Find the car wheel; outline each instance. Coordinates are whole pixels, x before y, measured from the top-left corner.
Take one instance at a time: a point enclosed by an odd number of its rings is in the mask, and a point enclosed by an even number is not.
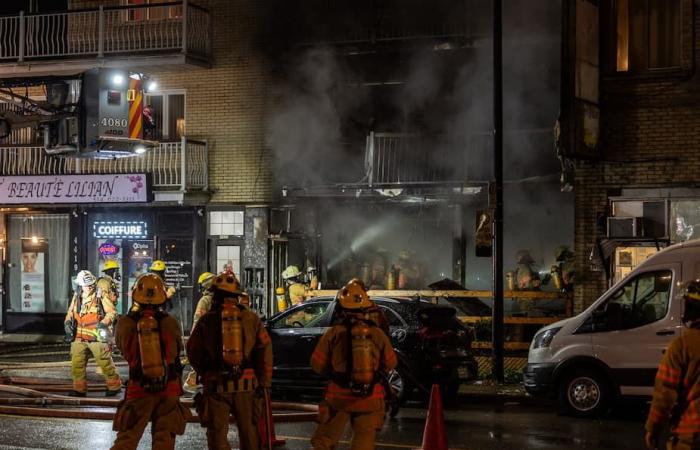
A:
[[[577,417],[592,418],[599,417],[606,412],[611,400],[613,394],[609,382],[603,373],[597,370],[589,368],[584,368],[580,369],[568,371],[561,380],[559,384],[559,402],[564,412]]]
[[[388,374],[388,383],[394,394],[399,405],[403,405],[407,399],[412,389],[408,380],[405,374],[405,370],[401,365]]]

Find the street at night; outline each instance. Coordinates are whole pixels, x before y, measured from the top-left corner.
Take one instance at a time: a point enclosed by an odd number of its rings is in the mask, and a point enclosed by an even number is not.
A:
[[[700,0],[0,0],[0,450],[271,449],[559,450],[592,449],[700,450]]]
[[[616,413],[603,420],[583,420],[557,415],[553,410],[554,406],[535,406],[531,401],[525,406],[512,402],[497,406],[479,400],[474,404],[464,397],[459,410],[447,411],[445,416],[448,440],[451,449],[473,450],[538,449],[551,450],[572,449],[640,449],[643,445],[641,433],[644,418],[643,407],[634,405],[623,413]],[[108,448],[115,436],[109,421],[31,418],[3,415],[0,423],[1,449],[49,449],[74,450],[90,448]],[[388,420],[377,440],[377,449],[412,449],[420,447],[425,419],[425,408],[412,406],[402,409],[397,418]],[[277,437],[287,441],[283,449],[297,450],[308,449],[310,437],[315,427],[314,423],[276,424]],[[197,424],[189,424],[185,435],[177,438],[176,449],[202,448],[206,440],[204,429]],[[138,449],[150,449],[150,438],[146,433]],[[228,438],[235,448],[237,438],[234,425]],[[349,448],[346,432],[339,448]]]

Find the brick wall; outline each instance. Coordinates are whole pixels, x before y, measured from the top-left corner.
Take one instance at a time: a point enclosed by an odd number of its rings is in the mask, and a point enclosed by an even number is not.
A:
[[[264,145],[265,105],[269,82],[267,65],[256,46],[262,12],[262,1],[226,0],[211,0],[209,5],[213,26],[212,52],[213,56],[213,67],[209,69],[184,69],[152,73],[161,89],[186,89],[186,134],[192,138],[205,139],[209,142],[209,154],[210,186],[213,192],[211,202],[216,203],[231,202],[244,203],[269,201],[272,194],[270,164],[270,154]]]
[[[700,81],[695,73],[699,54],[693,54],[693,48],[700,43],[700,38],[692,30],[700,25],[700,16],[697,5],[693,8],[692,0],[683,0],[682,52],[680,69],[644,75],[601,78],[601,162],[577,162],[575,186],[576,250],[579,281],[575,289],[574,311],[579,312],[595,300],[608,287],[603,273],[590,271],[588,258],[597,237],[603,237],[604,230],[598,229],[596,221],[597,215],[606,211],[609,195],[615,195],[622,187],[658,187],[697,186],[700,179],[700,115],[697,111],[700,100]],[[692,40],[694,35],[696,40],[694,47]],[[689,12],[695,11],[694,18]]]
[[[268,202],[272,196],[272,177],[270,169],[270,154],[264,145],[265,107],[270,77],[266,61],[260,53],[258,47],[264,4],[264,0],[211,0],[192,2],[207,5],[212,22],[212,45],[213,63],[211,68],[192,69],[186,67],[149,72],[162,90],[181,89],[186,90],[186,136],[196,139],[206,139],[209,145],[209,178],[212,203],[255,203]],[[72,0],[70,8],[80,8],[119,4],[119,0]]]

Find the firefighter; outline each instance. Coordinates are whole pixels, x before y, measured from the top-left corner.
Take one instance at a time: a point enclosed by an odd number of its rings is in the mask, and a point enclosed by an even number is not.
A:
[[[289,265],[282,273],[282,277],[287,287],[287,293],[291,306],[301,304],[305,299],[306,286],[301,282],[302,273],[298,267],[294,265]]]
[[[221,273],[212,282],[213,298],[212,309],[199,320],[187,343],[187,353],[190,363],[200,376],[203,386],[203,392],[195,396],[195,403],[202,425],[207,428],[208,449],[231,449],[227,437],[230,415],[234,415],[238,429],[240,450],[256,450],[260,448],[260,442],[256,427],[257,423],[263,412],[265,391],[271,387],[272,367],[272,349],[270,337],[257,315],[239,304],[239,296],[243,294],[239,283],[234,274]]]
[[[214,273],[208,272],[203,272],[198,279],[198,284],[200,288],[201,296],[197,303],[193,317],[192,330],[194,330],[194,328],[199,319],[211,309],[212,297],[211,285],[215,277]],[[196,371],[192,370],[189,373],[183,385],[183,390],[191,394],[195,393],[198,387]]]
[[[553,283],[557,289],[567,292],[573,291],[573,288],[575,276],[575,267],[574,254],[567,245],[561,245],[556,247],[554,253],[556,264],[552,268],[551,272]]]
[[[92,273],[86,270],[81,270],[77,275],[78,292],[74,294],[64,320],[64,326],[66,333],[66,340],[71,342],[70,354],[71,358],[71,373],[73,381],[73,390],[70,395],[80,397],[86,396],[87,390],[87,378],[86,367],[91,354],[94,358],[96,363],[101,369],[106,381],[107,388],[106,397],[117,396],[121,390],[121,381],[113,361],[110,346],[108,342],[109,328],[117,317],[113,302],[105,292],[101,297],[97,295],[96,279]]]
[[[182,350],[182,335],[180,326],[176,319],[162,309],[166,300],[165,286],[161,279],[153,274],[144,274],[137,279],[132,291],[132,301],[141,305],[136,310],[121,318],[117,324],[116,342],[129,366],[129,378],[124,402],[119,405],[112,428],[118,433],[111,450],[136,449],[147,425],[151,421],[152,449],[174,449],[175,436],[184,434],[187,421],[191,416],[190,410],[180,403],[179,398],[182,393],[180,382],[182,371],[179,355]]]
[[[119,272],[119,263],[116,261],[111,259],[106,261],[102,270],[103,274],[97,281],[98,296],[101,293],[107,293],[116,308],[118,304],[119,291],[117,282],[121,279]]]
[[[535,262],[528,250],[521,250],[516,253],[516,259],[517,267],[515,271],[514,276],[517,288],[521,290],[540,290],[541,282],[538,272],[533,269]]]
[[[396,284],[399,289],[415,289],[418,287],[420,275],[420,271],[416,263],[412,259],[411,254],[406,250],[401,250],[398,255],[398,259],[394,264],[397,274]]]
[[[700,449],[700,364],[700,293],[700,281],[690,281],[683,291],[684,309],[681,319],[689,329],[671,342],[662,359],[657,372],[652,403],[646,423],[645,441],[647,448],[652,450],[660,448],[659,440],[662,429],[670,422],[671,432],[666,448],[674,450],[683,450]]]
[[[306,270],[306,278],[309,289],[314,290],[319,290],[319,285],[318,272],[315,266],[309,266]]]
[[[371,321],[367,320],[367,312],[373,305],[361,280],[353,279],[338,292],[336,300],[341,311],[342,322],[336,323],[322,336],[312,355],[311,364],[314,371],[330,378],[324,399],[319,406],[318,426],[311,440],[312,447],[317,450],[334,449],[344,431],[347,421],[351,422],[353,433],[351,449],[373,449],[376,431],[382,429],[385,412],[385,388],[379,381],[397,365],[397,357],[387,336]]]
[[[176,292],[176,288],[168,285],[165,278],[166,266],[164,261],[160,260],[154,260],[149,269],[149,272],[154,274],[160,277],[165,284],[166,288],[166,309],[171,310],[173,307],[172,300]]]

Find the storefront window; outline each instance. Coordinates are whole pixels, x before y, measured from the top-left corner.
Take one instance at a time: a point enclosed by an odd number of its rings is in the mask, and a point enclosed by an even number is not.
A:
[[[11,215],[8,219],[8,249],[9,275],[8,308],[11,312],[56,313],[65,312],[69,304],[71,283],[69,269],[70,254],[69,219],[68,214],[38,214],[36,215]]]
[[[217,273],[231,271],[238,276],[240,276],[240,246],[217,246],[216,257],[217,262],[216,267]]]
[[[625,247],[619,247],[615,249],[615,267],[613,284],[619,281],[645,260],[659,251],[655,246],[627,246]]]

